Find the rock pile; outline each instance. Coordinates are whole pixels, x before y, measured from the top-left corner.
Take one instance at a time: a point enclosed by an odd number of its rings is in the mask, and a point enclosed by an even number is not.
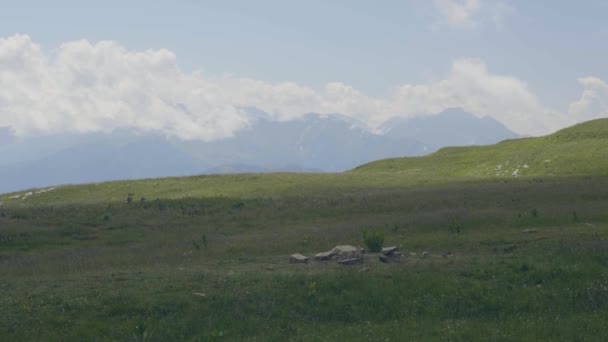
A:
[[[354,265],[363,264],[365,259],[364,256],[365,251],[361,247],[357,247],[350,245],[339,245],[328,251],[318,253],[312,258],[316,262],[325,262],[333,260],[336,260],[338,264],[345,265]],[[383,248],[378,256],[380,262],[387,263],[401,262],[402,254],[397,246],[392,246]],[[290,256],[290,263],[309,263],[309,258],[303,255],[297,253]]]
[[[330,260],[335,257],[339,264],[346,265],[352,265],[359,264],[363,263],[363,249],[359,247],[355,247],[350,245],[338,245],[331,250],[326,252],[319,253],[315,256],[315,260],[320,261],[326,261]]]

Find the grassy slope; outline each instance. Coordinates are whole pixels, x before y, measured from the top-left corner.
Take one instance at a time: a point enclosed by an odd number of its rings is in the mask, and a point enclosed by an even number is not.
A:
[[[414,177],[443,176],[498,177],[511,176],[516,169],[521,176],[558,175],[562,176],[583,175],[608,175],[608,119],[598,119],[574,126],[545,137],[513,140],[508,140],[495,145],[476,147],[455,147],[445,148],[426,157],[389,159],[370,163],[357,168],[355,172],[376,172],[404,173]]]
[[[142,340],[152,332],[151,340],[392,340],[599,340],[608,335],[608,265],[605,258],[608,251],[608,177],[587,175],[605,175],[604,160],[585,158],[605,153],[601,143],[606,121],[598,121],[543,138],[506,142],[492,147],[445,150],[426,158],[384,161],[342,175],[295,174],[215,176],[120,182],[64,187],[22,200],[7,200],[8,195],[0,197],[0,255],[0,340]],[[361,244],[361,230],[371,228],[385,232],[387,243],[399,245],[406,252],[416,252],[399,264],[383,265],[371,258],[364,267],[339,267],[335,265],[287,265],[286,256],[296,251],[309,255],[341,243]],[[552,159],[563,170],[586,176],[565,178],[542,175],[518,178],[470,173],[483,160],[490,165],[506,158],[513,161],[513,152],[532,156],[516,163],[527,163],[533,171],[537,162]],[[125,204],[124,199],[128,191],[148,199],[145,203]],[[386,163],[405,166],[389,173]],[[453,252],[448,259],[440,255],[445,251]],[[462,158],[456,158],[453,151],[462,151]],[[426,259],[421,256],[423,250],[431,252]],[[563,156],[571,162],[558,162]]]

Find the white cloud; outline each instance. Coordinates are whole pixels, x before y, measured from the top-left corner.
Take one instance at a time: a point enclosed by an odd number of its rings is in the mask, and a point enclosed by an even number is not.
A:
[[[481,7],[480,0],[434,0],[434,4],[441,17],[446,20],[449,25],[457,27],[470,27],[474,26],[473,18],[479,11]]]
[[[101,42],[93,45],[86,41],[76,41],[63,44],[54,56],[46,56],[28,36],[18,35],[0,40],[0,121],[0,125],[9,125],[20,135],[31,133],[71,131],[75,132],[108,131],[118,127],[128,127],[148,131],[155,131],[187,139],[214,139],[227,136],[247,124],[246,117],[235,106],[221,100],[216,86],[195,75],[184,74],[176,67],[176,57],[172,52],[165,50],[130,52],[113,42]]]
[[[536,97],[530,90],[525,82],[513,77],[490,73],[482,61],[474,59],[462,59],[454,62],[450,73],[445,79],[426,85],[405,85],[399,88],[392,100],[392,112],[397,112],[401,109],[407,109],[410,114],[430,112],[438,112],[451,107],[459,107],[474,113],[489,115],[504,123],[510,128],[519,133],[536,135],[545,133],[562,126],[565,122],[565,118],[560,114],[541,105]]]
[[[511,6],[506,2],[502,0],[434,0],[433,4],[439,15],[439,23],[454,28],[461,28],[470,29],[479,27],[488,24],[493,24],[497,29],[502,29],[504,25],[505,19],[508,15],[514,12]]]
[[[492,73],[482,61],[474,59],[458,59],[444,78],[425,84],[403,84],[382,98],[369,96],[344,83],[333,82],[318,90],[291,82],[273,83],[227,75],[211,78],[199,73],[185,73],[178,68],[175,55],[167,50],[129,51],[114,42],[90,43],[84,40],[65,43],[52,54],[46,53],[26,35],[17,35],[0,40],[0,126],[9,126],[19,135],[46,133],[110,131],[116,128],[127,128],[156,132],[184,139],[212,140],[227,137],[249,124],[247,115],[238,108],[255,107],[271,114],[277,120],[289,120],[309,112],[326,113],[340,113],[363,121],[373,128],[392,117],[436,113],[451,107],[459,107],[480,115],[491,115],[518,133],[534,135],[547,133],[575,121],[572,115],[561,114],[542,105],[526,83],[514,77]],[[598,79],[587,78],[578,80],[588,88],[582,98],[571,106],[570,112],[575,113],[591,110],[587,105],[606,85]]]
[[[608,83],[596,77],[584,77],[577,80],[584,88],[583,92],[578,100],[571,103],[568,112],[572,119],[578,121],[583,121],[603,117],[608,117]]]

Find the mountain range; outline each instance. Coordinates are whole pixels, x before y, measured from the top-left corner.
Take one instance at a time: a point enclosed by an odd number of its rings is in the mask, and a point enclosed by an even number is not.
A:
[[[459,109],[450,109],[436,115],[427,115],[408,119],[394,118],[387,121],[376,131],[369,130],[365,124],[339,114],[324,115],[311,113],[290,121],[274,121],[262,112],[250,108],[250,125],[230,138],[213,141],[186,141],[124,130],[118,130],[111,133],[67,134],[17,138],[6,128],[0,128],[0,193],[45,186],[118,180],[216,173],[305,172],[336,172],[343,171],[374,160],[396,157],[425,155],[445,146],[482,145],[519,137],[493,118],[476,116]]]

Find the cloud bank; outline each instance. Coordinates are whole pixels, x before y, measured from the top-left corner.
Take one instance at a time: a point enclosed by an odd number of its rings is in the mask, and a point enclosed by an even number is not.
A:
[[[310,112],[325,113],[340,113],[362,121],[373,128],[394,116],[410,117],[416,115],[437,113],[447,108],[458,107],[479,115],[490,115],[520,134],[537,135],[546,133],[579,120],[608,115],[606,107],[607,83],[592,77],[578,79],[585,89],[580,99],[572,103],[566,114],[544,107],[525,82],[514,77],[492,73],[482,60],[460,59],[455,61],[443,79],[425,84],[403,84],[382,97],[368,96],[349,85],[339,82],[329,83],[321,89],[315,89],[292,82],[272,83],[227,75],[209,78],[199,72],[187,73],[179,69],[175,54],[167,50],[130,51],[115,42],[104,41],[93,44],[85,40],[67,42],[51,53],[46,52],[27,35],[16,35],[0,40],[0,127],[9,126],[17,135],[45,134],[49,133],[110,131],[117,128],[128,128],[146,132],[154,132],[186,140],[212,140],[228,137],[249,124],[249,117],[241,108],[255,107],[271,114],[275,120],[293,119]]]
[[[570,116],[583,120],[589,120],[604,117],[608,117],[608,83],[596,77],[584,77],[577,80],[584,87],[584,91],[578,100],[570,104],[569,111]]]

